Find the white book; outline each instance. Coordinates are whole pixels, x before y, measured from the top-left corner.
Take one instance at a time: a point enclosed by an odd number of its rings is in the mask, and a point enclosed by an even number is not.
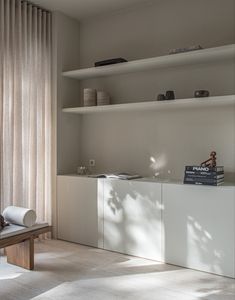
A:
[[[131,175],[132,174],[121,173],[119,174],[101,174],[89,175],[89,177],[98,178],[108,178],[119,179],[128,180],[141,178],[141,176],[137,174]]]

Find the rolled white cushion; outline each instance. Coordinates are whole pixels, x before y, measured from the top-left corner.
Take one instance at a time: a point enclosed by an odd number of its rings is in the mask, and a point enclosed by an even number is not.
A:
[[[36,213],[34,210],[21,207],[12,206],[8,206],[3,212],[3,215],[6,221],[10,223],[27,227],[30,227],[34,225],[36,221]]]

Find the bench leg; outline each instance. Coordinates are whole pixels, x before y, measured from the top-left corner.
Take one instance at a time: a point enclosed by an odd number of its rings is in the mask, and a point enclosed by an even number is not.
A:
[[[5,249],[7,257],[7,262],[14,265],[30,270],[34,270],[34,239],[28,239],[21,243],[10,246],[6,248]]]

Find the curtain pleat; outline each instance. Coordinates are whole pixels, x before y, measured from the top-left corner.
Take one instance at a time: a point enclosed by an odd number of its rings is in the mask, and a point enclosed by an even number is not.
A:
[[[25,1],[17,0],[0,0],[0,177],[0,190],[1,194],[0,205],[1,210],[10,205],[16,205],[35,209],[38,216],[38,221],[46,221],[51,222],[51,155],[52,123],[51,60],[51,14]]]

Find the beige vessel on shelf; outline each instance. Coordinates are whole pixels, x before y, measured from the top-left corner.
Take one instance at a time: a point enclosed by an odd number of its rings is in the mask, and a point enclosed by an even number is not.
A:
[[[97,93],[95,89],[89,88],[85,88],[84,91],[84,105],[85,107],[90,106],[96,106],[97,102]]]
[[[110,103],[110,96],[107,92],[103,91],[97,91],[97,104],[98,106],[105,105],[109,105]]]

